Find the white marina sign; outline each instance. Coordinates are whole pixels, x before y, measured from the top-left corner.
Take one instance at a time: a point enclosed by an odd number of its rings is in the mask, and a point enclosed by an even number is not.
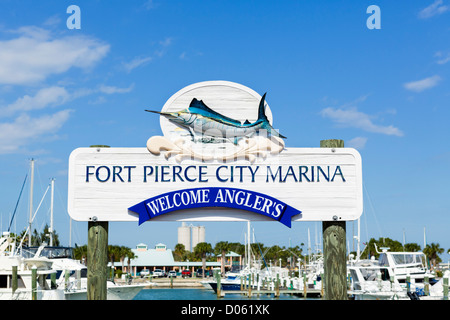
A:
[[[164,136],[150,137],[145,148],[79,148],[73,151],[69,160],[69,189],[68,210],[71,217],[79,221],[136,221],[140,223],[147,221],[278,221],[290,227],[292,221],[306,221],[355,220],[362,214],[362,167],[360,154],[353,148],[285,148],[283,135],[272,127],[272,114],[263,96],[246,87],[235,83],[222,81],[211,81],[198,83],[184,88],[171,97],[159,113]]]

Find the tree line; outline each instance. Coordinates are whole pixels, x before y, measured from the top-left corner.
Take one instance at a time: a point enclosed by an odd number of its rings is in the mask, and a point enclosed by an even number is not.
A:
[[[435,268],[438,264],[442,262],[440,255],[444,253],[445,249],[440,247],[438,243],[427,244],[425,248],[421,248],[417,243],[409,243],[403,244],[398,241],[388,238],[382,237],[378,239],[372,238],[367,242],[362,244],[365,246],[361,253],[361,259],[369,259],[374,256],[378,260],[379,254],[375,248],[389,247],[389,251],[398,252],[417,252],[422,251],[428,259],[429,267]],[[173,250],[174,261],[217,261],[217,256],[221,256],[224,263],[225,255],[230,251],[234,252],[243,257],[246,251],[246,246],[238,242],[219,241],[213,247],[210,243],[204,242],[198,243],[192,252],[186,250],[183,244],[178,243]],[[300,261],[301,265],[309,262],[309,250],[305,247],[304,243],[293,247],[277,246],[266,246],[262,243],[252,243],[251,246],[252,259],[259,260],[267,264],[279,265],[280,261],[282,266],[295,265]],[[123,270],[125,258],[128,258],[128,264],[137,257],[131,249],[125,246],[113,245],[108,245],[108,258],[111,263],[118,261],[122,262],[122,268]],[[49,225],[45,226],[40,234],[35,228],[31,236],[31,246],[39,246],[44,243],[49,244],[50,240]],[[76,244],[74,250],[75,259],[86,262],[87,258],[87,245],[78,246]],[[29,233],[25,235],[26,229],[17,235],[11,233],[11,237],[15,238],[17,243],[28,244]],[[60,241],[58,235],[54,229],[52,233],[54,246],[60,246]],[[349,252],[355,256],[357,252]],[[446,252],[450,254],[450,248]]]
[[[39,246],[46,242],[47,246],[50,242],[50,236],[52,233],[53,239],[53,246],[60,246],[60,242],[58,234],[54,230],[51,234],[49,230],[50,228],[47,223],[40,234],[35,228],[31,235],[31,246]],[[24,230],[19,234],[10,233],[10,237],[14,239],[16,243],[20,244],[21,242],[25,245],[28,245],[29,235],[26,230]]]

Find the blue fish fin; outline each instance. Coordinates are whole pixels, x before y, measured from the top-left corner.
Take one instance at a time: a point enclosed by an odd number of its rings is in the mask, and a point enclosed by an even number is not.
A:
[[[258,120],[269,123],[267,117],[265,113],[265,100],[266,94],[265,92],[260,101],[260,102],[258,110]]]
[[[258,110],[258,120],[256,121],[261,121],[263,124],[261,128],[266,130],[268,135],[271,135],[283,138],[287,138],[286,137],[277,132],[270,124],[265,113],[265,100],[266,94],[265,92],[261,99]]]

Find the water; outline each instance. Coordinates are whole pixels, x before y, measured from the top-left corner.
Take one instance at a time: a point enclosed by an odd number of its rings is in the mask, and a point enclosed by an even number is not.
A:
[[[253,300],[319,300],[311,298],[306,299],[292,294],[281,294],[280,297],[276,297],[272,294],[260,294],[259,297],[254,293],[249,299],[246,295],[240,294],[226,294],[225,297],[218,299],[216,294],[213,290],[193,288],[176,288],[172,289],[168,288],[162,288],[160,289],[144,289],[132,300]]]

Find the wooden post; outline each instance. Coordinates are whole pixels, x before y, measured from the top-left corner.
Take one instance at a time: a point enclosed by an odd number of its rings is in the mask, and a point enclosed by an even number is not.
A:
[[[321,273],[321,292],[320,294],[323,299],[324,296],[324,275],[325,274]]]
[[[280,287],[279,274],[277,274],[276,284],[275,295],[277,297],[281,296],[280,295]]]
[[[390,286],[392,291],[393,291],[397,290],[395,288],[395,279],[394,275],[390,275],[389,278],[390,276]]]
[[[307,285],[306,276],[306,272],[303,277],[303,290],[304,298],[308,297],[307,296]]]
[[[55,289],[57,288],[56,281],[56,273],[52,273],[51,276],[51,289]]]
[[[444,277],[443,280],[443,300],[449,300],[449,279],[448,277]]]
[[[256,283],[257,289],[259,292],[260,288],[260,285],[259,272],[256,276]]]
[[[430,295],[429,286],[429,277],[427,276],[425,276],[424,281],[424,292],[425,296],[429,296]]]
[[[324,274],[324,298],[327,300],[347,300],[348,298],[346,282],[347,273],[346,262],[346,225],[345,221],[339,221],[339,216],[335,216],[329,221],[322,221],[323,233]],[[320,148],[340,148],[344,147],[344,140],[330,139],[332,140],[320,140]]]
[[[216,277],[217,289],[217,298],[221,298],[221,277],[220,272],[219,270],[215,270],[214,273],[215,279]]]
[[[76,274],[77,288],[76,286],[77,290],[81,290],[81,270],[76,270]]]
[[[87,278],[87,300],[107,300],[107,268],[108,232],[108,222],[90,221],[88,223],[88,236],[87,265],[88,269]]]
[[[12,289],[12,293],[14,294],[18,287],[18,266],[14,266],[16,265],[12,266],[12,286],[11,284]]]
[[[65,270],[64,273],[65,271],[64,275],[65,283],[65,290],[67,290],[69,286],[69,282],[70,274],[69,270]]]
[[[31,286],[31,291],[32,289],[31,296],[32,300],[37,300],[37,267],[35,266],[34,265],[31,269],[32,278],[31,281],[32,281]]]
[[[98,221],[94,213],[93,216],[88,223],[88,237],[87,260],[87,265],[88,269],[87,276],[87,300],[107,300],[107,276],[108,246],[108,221]],[[91,145],[92,148],[110,148],[106,145]]]

